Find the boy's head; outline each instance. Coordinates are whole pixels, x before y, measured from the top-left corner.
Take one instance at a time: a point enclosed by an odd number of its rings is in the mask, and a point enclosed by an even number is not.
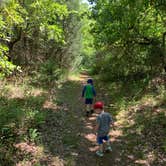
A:
[[[101,113],[103,110],[104,106],[103,102],[99,101],[94,104],[94,109],[96,112],[97,113]]]
[[[88,79],[87,82],[89,84],[93,84],[93,80],[92,79]]]

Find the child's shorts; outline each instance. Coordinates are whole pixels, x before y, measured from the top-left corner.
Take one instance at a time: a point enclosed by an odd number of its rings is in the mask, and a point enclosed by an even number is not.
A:
[[[102,137],[97,137],[97,143],[100,144],[98,145],[103,144],[103,140],[108,141],[109,139],[109,137],[108,136],[104,136]]]
[[[87,99],[89,98],[85,99],[85,104],[93,104],[93,99]]]

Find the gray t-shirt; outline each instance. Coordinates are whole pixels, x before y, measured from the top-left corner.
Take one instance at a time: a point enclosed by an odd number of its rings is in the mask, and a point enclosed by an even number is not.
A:
[[[110,129],[110,125],[113,121],[111,115],[110,114],[106,112],[102,112],[97,118],[97,124],[99,125],[99,129],[98,129],[97,134],[100,138],[101,137],[108,135]]]

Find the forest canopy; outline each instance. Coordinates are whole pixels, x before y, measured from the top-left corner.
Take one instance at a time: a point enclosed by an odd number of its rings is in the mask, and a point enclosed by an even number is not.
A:
[[[161,72],[166,69],[165,43],[166,33],[166,6],[165,1],[133,0],[89,0],[89,6],[86,1],[76,0],[72,1],[60,0],[10,0],[6,1],[1,1],[0,12],[0,53],[1,63],[0,61],[1,75],[3,76],[11,74],[13,70],[23,68],[30,65],[31,67],[44,65],[41,70],[49,74],[55,73],[55,79],[67,71],[72,71],[80,69],[90,69],[93,74],[98,74],[109,80],[121,77],[140,74],[147,75]]]
[[[75,65],[79,65],[81,61],[81,53],[85,54],[84,47],[88,47],[86,40],[83,41],[82,33],[86,34],[86,27],[84,27],[84,23],[87,19],[84,13],[87,12],[88,6],[86,3],[82,3],[78,0],[70,1],[70,2],[63,0],[60,1],[56,0],[10,0],[6,1],[1,1],[0,6],[0,56],[1,60],[0,65],[1,71],[1,75],[7,75],[11,74],[13,70],[19,68],[16,66],[30,66],[33,68],[36,64],[40,65],[41,63],[46,62],[46,66],[51,68],[47,70],[55,70],[49,72],[54,72],[57,68],[62,74],[62,70],[71,68],[71,66]]]
[[[99,63],[95,63],[95,72],[104,73],[110,73],[110,77],[127,75],[138,73],[153,73],[158,71],[161,72],[166,65],[165,48],[166,24],[166,3],[165,1],[133,0],[89,0],[92,5],[92,18],[96,21],[91,31],[94,35],[96,48],[98,51],[98,58],[102,58],[103,64]]]

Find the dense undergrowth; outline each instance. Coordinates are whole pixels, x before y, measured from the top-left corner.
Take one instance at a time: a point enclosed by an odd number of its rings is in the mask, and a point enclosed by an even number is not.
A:
[[[48,164],[49,157],[47,152],[48,150],[53,154],[64,156],[64,151],[61,151],[61,146],[67,148],[71,146],[75,148],[78,146],[79,142],[77,127],[71,124],[75,124],[76,119],[74,112],[69,114],[65,110],[71,108],[73,110],[75,106],[72,96],[77,93],[75,90],[74,83],[68,84],[66,86],[60,93],[61,97],[57,95],[57,89],[62,87],[62,83],[54,81],[49,84],[51,82],[35,82],[27,77],[20,81],[1,81],[0,91],[1,96],[0,105],[0,152],[0,162],[2,166],[19,165],[26,165],[30,161],[38,166],[44,163]],[[122,154],[121,159],[126,159],[129,157],[133,164],[138,164],[142,162],[145,166],[147,162],[152,165],[164,165],[166,156],[166,124],[165,117],[166,103],[165,76],[160,76],[147,79],[118,81],[114,82],[106,82],[103,84],[102,80],[96,82],[98,93],[97,99],[104,100],[107,107],[115,118],[116,124],[121,131],[121,135],[119,135],[119,139],[123,140],[121,148]],[[72,89],[67,93],[72,94],[70,101],[70,106],[65,105],[67,98],[65,98],[65,89]],[[48,125],[50,125],[50,130],[46,129]],[[52,130],[51,126],[58,126]],[[59,140],[59,143],[54,141],[55,139]],[[70,160],[71,157],[63,159]],[[53,146],[59,146],[55,149]],[[45,134],[41,133],[45,130]],[[70,132],[71,130],[76,132]]]
[[[108,82],[103,85],[103,82],[100,83],[99,87],[105,87],[104,92],[105,96],[100,96],[101,100],[104,97],[107,107],[116,119],[116,124],[119,128],[121,132],[119,139],[123,140],[121,148],[122,154],[121,158],[125,158],[126,164],[131,165],[131,163],[138,165],[165,165],[166,161],[166,120],[165,122],[166,114],[165,112],[166,108],[166,91],[165,86],[166,80],[165,75],[160,75],[147,78],[137,79],[130,79],[120,80],[112,83]]]
[[[64,75],[63,79],[57,78],[51,78],[53,73],[49,72],[54,69],[47,70],[43,67],[42,69],[30,76],[26,76],[25,78],[17,77],[19,78],[10,78],[1,80],[0,85],[0,130],[0,165],[4,166],[8,165],[9,166],[18,165],[16,166],[33,165],[48,165],[52,163],[56,163],[57,164],[61,162],[60,159],[56,159],[51,155],[53,154],[57,156],[60,155],[64,155],[61,149],[62,145],[66,148],[74,145],[77,146],[78,140],[77,136],[73,139],[69,130],[72,129],[72,122],[74,117],[72,114],[68,115],[66,106],[63,101],[65,97],[57,97],[57,95],[61,95],[57,91],[61,89],[62,82],[65,76]],[[73,129],[76,133],[78,130]],[[43,77],[37,77],[38,75]],[[68,153],[68,150],[65,151]]]
[[[27,84],[18,84],[3,82],[2,81],[0,89],[1,93],[0,99],[1,97],[0,103],[1,107],[0,108],[0,133],[1,137],[0,142],[1,146],[0,148],[1,152],[0,159],[0,163],[3,165],[12,165],[16,164],[19,160],[23,160],[26,156],[28,159],[28,153],[23,155],[18,149],[19,143],[26,142],[28,147],[28,143],[29,144],[36,143],[40,143],[40,133],[37,131],[44,122],[46,113],[44,111],[43,104],[46,99],[46,94],[40,89],[35,89]],[[33,152],[32,147],[29,147]]]

